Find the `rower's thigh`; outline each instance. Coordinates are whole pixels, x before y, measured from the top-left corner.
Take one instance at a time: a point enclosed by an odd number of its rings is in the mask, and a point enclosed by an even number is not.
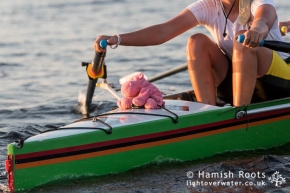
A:
[[[273,57],[273,53],[272,50],[265,48],[261,48],[257,49],[257,55],[258,65],[257,74],[257,78],[259,78],[265,75],[269,69],[271,65]]]
[[[267,50],[271,52],[267,54],[268,58],[267,56],[262,57],[262,54],[258,54],[259,59],[259,63],[264,61],[269,66],[263,76],[259,77],[257,81],[257,86],[259,83],[259,87],[258,89],[256,85],[257,94],[258,92],[264,96],[260,97],[266,100],[272,100],[286,97],[290,97],[290,64],[287,64],[277,53],[277,52],[271,50]],[[258,65],[262,65],[264,64],[260,64]]]
[[[192,36],[189,39],[187,46],[187,60],[191,60],[202,59],[201,64],[206,61],[210,61],[213,70],[213,74],[215,79],[216,84],[219,85],[223,80],[225,78],[228,71],[229,63],[229,61],[225,54],[223,53],[216,43],[211,40],[210,38],[203,34],[196,34]]]
[[[285,89],[284,93],[289,93],[290,89],[290,64],[288,64],[274,51],[272,51],[273,55],[270,66],[268,70],[265,75],[260,78],[261,81],[265,82],[274,86],[279,87],[282,89]]]

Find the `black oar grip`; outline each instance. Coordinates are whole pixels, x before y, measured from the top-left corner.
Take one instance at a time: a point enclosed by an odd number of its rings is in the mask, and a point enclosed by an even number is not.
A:
[[[106,56],[106,52],[97,52],[96,50],[94,58],[92,62],[92,64],[91,71],[95,74],[99,74],[102,68],[102,66],[104,62]],[[105,40],[101,40],[99,44],[101,48],[106,49],[107,45],[107,41]]]

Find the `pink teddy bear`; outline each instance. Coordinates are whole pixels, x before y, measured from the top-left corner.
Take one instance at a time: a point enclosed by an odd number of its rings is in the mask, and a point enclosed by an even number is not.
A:
[[[136,106],[143,106],[147,109],[156,109],[161,107],[159,106],[163,106],[165,102],[163,100],[162,94],[156,86],[146,80],[143,73],[140,73],[136,75],[131,77],[129,81],[127,81],[122,84],[121,91],[124,96],[121,100],[118,100],[117,104],[120,109],[127,109],[131,108],[133,103]]]

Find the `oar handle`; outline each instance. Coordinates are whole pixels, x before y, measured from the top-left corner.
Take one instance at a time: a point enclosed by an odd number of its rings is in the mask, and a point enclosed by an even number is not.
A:
[[[91,71],[95,74],[99,74],[100,71],[104,62],[105,56],[106,56],[106,52],[97,52],[96,50],[94,58],[92,62],[92,66]],[[104,49],[106,49],[107,45],[107,41],[105,40],[101,40],[99,43],[100,47]]]
[[[282,33],[286,34],[287,32],[288,27],[286,26],[282,26],[280,29]]]
[[[99,44],[101,48],[106,49],[108,44],[107,45],[107,41],[103,39],[103,40],[100,41]]]
[[[259,46],[261,46],[277,51],[288,53],[290,53],[290,43],[278,41],[272,40],[265,40],[263,39],[260,44]],[[239,35],[236,40],[241,43],[243,43],[245,38],[245,36],[243,35]]]

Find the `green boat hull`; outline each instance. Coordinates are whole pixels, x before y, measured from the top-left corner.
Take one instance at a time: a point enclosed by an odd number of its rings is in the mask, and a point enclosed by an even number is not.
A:
[[[44,184],[62,179],[68,179],[85,176],[96,176],[114,173],[118,173],[162,159],[171,159],[185,161],[208,157],[218,153],[266,148],[282,145],[290,141],[290,98],[268,102],[250,105],[246,108],[242,107],[236,108],[230,107],[214,107],[186,101],[170,101],[165,103],[173,108],[172,113],[162,110],[138,110],[125,111],[131,114],[120,114],[114,115],[108,114],[103,116],[103,121],[112,126],[112,133],[108,134],[104,130],[98,129],[102,124],[98,120],[91,125],[91,121],[80,121],[64,127],[62,131],[73,132],[67,136],[63,134],[45,138],[45,132],[42,137],[25,141],[23,147],[19,148],[17,143],[8,144],[8,157],[6,165],[9,175],[8,186],[13,191],[18,191],[30,189]],[[146,113],[168,115],[166,117],[151,116],[136,114],[141,111]],[[84,128],[91,129],[86,132],[72,133],[76,130],[84,130]],[[49,131],[47,135],[53,134],[59,131]],[[200,110],[190,112],[192,107]],[[109,127],[101,127],[107,131]],[[189,112],[184,108],[189,106]],[[81,126],[84,122],[88,125]],[[178,123],[175,115],[178,115]],[[240,113],[244,116],[239,117]]]

